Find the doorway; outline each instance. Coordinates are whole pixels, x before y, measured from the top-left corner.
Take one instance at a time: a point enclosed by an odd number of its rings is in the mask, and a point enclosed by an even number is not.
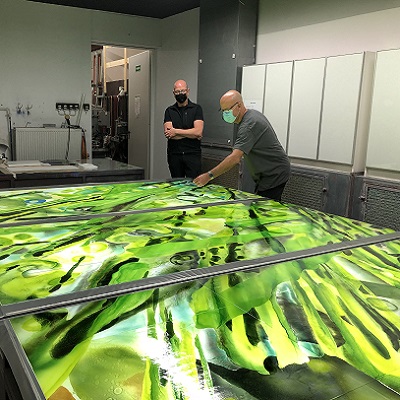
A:
[[[92,45],[92,72],[91,76],[92,94],[92,152],[93,158],[99,158],[108,157],[114,160],[130,164],[144,168],[146,179],[149,175],[150,136],[150,50],[103,45]]]
[[[143,168],[145,172],[145,178],[149,179],[150,161],[150,55],[150,51],[144,51],[129,58],[129,78],[130,86],[128,103],[129,117],[128,123],[130,134],[128,142],[128,163]]]

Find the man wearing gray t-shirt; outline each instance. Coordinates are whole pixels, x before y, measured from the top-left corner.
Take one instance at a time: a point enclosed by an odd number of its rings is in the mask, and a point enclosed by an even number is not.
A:
[[[234,123],[238,124],[238,131],[237,138],[233,147],[232,153],[223,160],[215,167],[206,173],[200,175],[194,179],[194,183],[202,187],[215,177],[219,176],[226,172],[241,161],[242,157],[244,158],[252,177],[256,184],[256,194],[279,201],[281,201],[281,197],[285,186],[290,176],[290,160],[281,145],[271,125],[266,117],[258,111],[246,109],[241,94],[235,90],[230,90],[223,95],[220,100],[220,104],[223,118],[227,123]]]

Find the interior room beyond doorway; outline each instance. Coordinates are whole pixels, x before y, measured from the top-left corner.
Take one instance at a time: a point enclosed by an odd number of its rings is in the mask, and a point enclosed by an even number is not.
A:
[[[91,50],[92,66],[91,70],[92,104],[92,150],[93,156],[98,158],[109,157],[117,161],[128,163],[128,144],[130,133],[128,126],[129,118],[129,61],[130,57],[143,53],[146,49],[127,48],[114,46],[93,44]]]

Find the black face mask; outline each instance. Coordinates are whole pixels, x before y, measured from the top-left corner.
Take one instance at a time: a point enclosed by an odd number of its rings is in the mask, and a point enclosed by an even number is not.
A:
[[[182,94],[175,95],[175,98],[177,102],[181,104],[185,102],[187,99],[187,94],[180,93]]]

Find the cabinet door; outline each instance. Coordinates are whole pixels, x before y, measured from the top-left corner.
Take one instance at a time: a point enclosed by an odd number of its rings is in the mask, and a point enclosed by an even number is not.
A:
[[[262,108],[264,99],[264,89],[265,73],[266,65],[264,64],[257,65],[245,66],[244,65],[242,75],[242,89],[241,93],[246,107],[249,109],[255,109],[262,112]]]
[[[357,122],[361,86],[361,80],[363,65],[363,54],[354,54],[336,57],[329,57],[327,60],[322,113],[319,151],[318,160],[341,163],[350,165],[352,164]]]
[[[392,50],[377,52],[377,58],[373,93],[371,115],[367,157],[367,167],[395,171],[400,171],[400,64],[400,50]]]
[[[320,126],[321,107],[325,64],[325,59],[312,59],[308,60],[295,61],[294,65],[293,86],[291,109],[291,115],[288,146],[288,156],[316,160]]]
[[[287,147],[287,143],[289,119],[291,95],[292,78],[293,66],[293,62],[282,62],[284,63],[267,64],[266,71],[265,88],[263,114],[267,117],[275,131],[280,142],[286,151]]]

